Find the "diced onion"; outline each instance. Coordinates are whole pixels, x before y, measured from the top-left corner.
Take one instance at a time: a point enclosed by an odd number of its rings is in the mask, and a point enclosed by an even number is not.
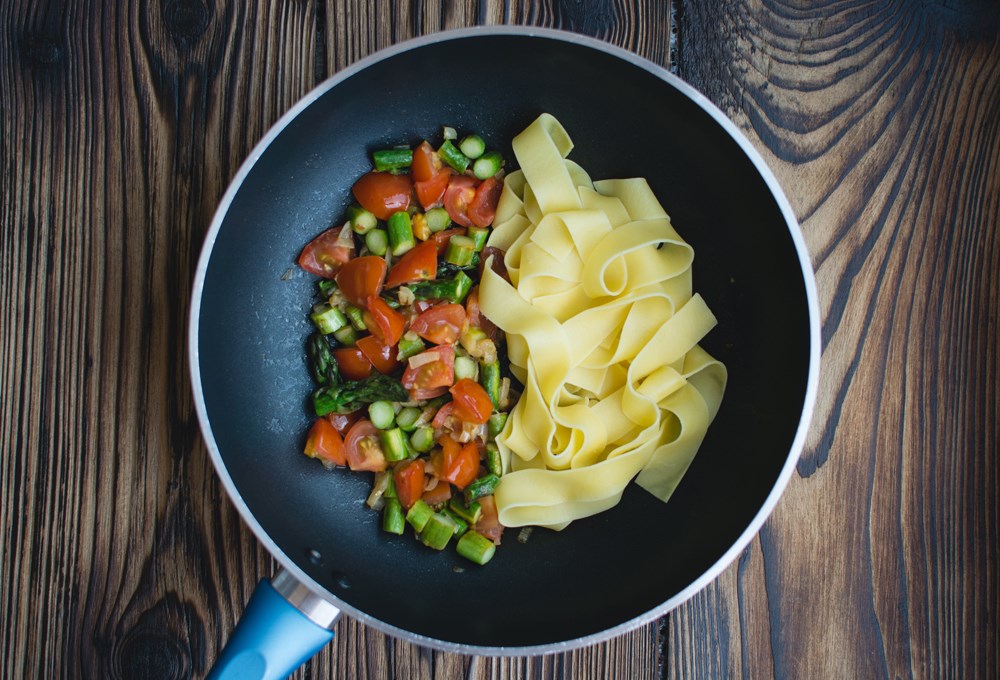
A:
[[[398,290],[397,296],[398,300],[401,305],[411,305],[415,300],[415,296],[412,290],[406,286],[401,286]]]
[[[499,394],[499,402],[501,408],[505,408],[509,405],[510,383],[510,379],[504,376],[501,380]]]
[[[354,245],[353,231],[349,222],[343,225],[338,235],[336,245],[348,247],[353,249]]]
[[[424,365],[437,361],[439,357],[437,353],[424,352],[413,356],[408,359],[408,364],[410,368],[417,369]]]
[[[376,474],[372,491],[366,501],[367,505],[374,510],[381,510],[385,503],[384,494],[387,490],[391,479],[391,473],[384,471]]]

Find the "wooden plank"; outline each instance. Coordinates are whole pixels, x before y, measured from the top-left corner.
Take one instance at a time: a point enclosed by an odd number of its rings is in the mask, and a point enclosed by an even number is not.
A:
[[[269,573],[269,561],[243,527],[212,473],[194,418],[186,367],[187,293],[202,238],[222,191],[253,144],[281,113],[312,86],[315,7],[312,3],[168,3],[143,10],[133,3],[5,3],[1,9],[2,191],[3,324],[0,377],[3,387],[0,561],[6,566],[0,597],[0,628],[2,632],[1,677],[181,677],[201,674],[245,602],[253,575]]]
[[[822,386],[814,427],[797,474],[769,523],[738,565],[676,613],[670,632],[667,667],[669,677],[996,677],[998,638],[998,543],[997,399],[1000,188],[1000,12],[994,4],[914,5],[899,13],[889,7],[857,2],[824,2],[795,6],[749,0],[683,1],[679,24],[679,73],[721,106],[749,136],[776,172],[801,220],[817,271],[824,330]]]

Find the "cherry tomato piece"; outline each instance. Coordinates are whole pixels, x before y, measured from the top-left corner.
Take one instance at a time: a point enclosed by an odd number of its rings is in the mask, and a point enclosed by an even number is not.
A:
[[[444,428],[451,414],[454,407],[454,402],[447,402],[440,407],[434,417],[431,424],[433,428],[440,430]]]
[[[454,383],[454,347],[444,345],[432,348],[411,357],[401,379],[402,386],[410,391],[411,397],[417,398],[413,390],[430,390],[434,388],[446,388]]]
[[[393,266],[385,280],[385,288],[391,288],[406,283],[423,280],[432,280],[436,279],[437,263],[437,249],[435,241],[425,241],[404,254]]]
[[[380,472],[386,469],[387,463],[381,448],[378,429],[367,419],[361,419],[351,427],[344,441],[345,452],[347,463],[351,470]]]
[[[361,177],[352,188],[352,192],[362,207],[371,212],[380,220],[387,220],[395,212],[405,210],[409,207],[412,190],[412,183],[408,175],[395,175],[385,172],[369,172]]]
[[[364,256],[353,259],[342,267],[336,277],[337,283],[346,299],[356,306],[364,308],[369,297],[378,295],[381,291],[386,274],[387,266],[383,258],[375,256]]]
[[[499,331],[495,324],[491,321],[483,314],[479,305],[478,294],[478,285],[471,290],[466,299],[466,312],[469,325],[475,327],[482,329],[489,339],[497,344],[499,337]]]
[[[436,305],[422,313],[411,322],[410,329],[425,339],[436,344],[452,344],[457,341],[467,322],[465,310],[461,305],[452,303]]]
[[[329,413],[326,417],[337,431],[343,436],[362,416],[364,412],[360,409],[356,411],[348,414]]]
[[[476,190],[475,196],[468,207],[468,216],[472,223],[478,227],[487,227],[492,223],[495,217],[497,205],[503,188],[502,183],[494,177],[490,177],[482,182]]]
[[[439,479],[437,485],[428,490],[423,493],[422,500],[430,506],[435,506],[446,502],[452,497],[451,485],[443,479]]]
[[[456,235],[465,235],[468,231],[464,228],[451,228],[433,234],[430,240],[435,243],[437,250],[437,255],[440,256],[444,254],[451,236]]]
[[[439,171],[435,176],[428,180],[415,182],[414,187],[417,197],[424,210],[428,210],[432,208],[441,206],[452,175],[449,169]]]
[[[453,396],[453,413],[463,421],[481,424],[486,423],[493,410],[493,405],[489,396],[483,387],[476,382],[468,378],[462,378],[449,390]]]
[[[482,514],[479,520],[475,525],[475,530],[483,536],[492,540],[494,544],[499,545],[504,528],[500,523],[494,497],[493,495],[479,497],[478,501],[482,509]]]
[[[442,170],[443,164],[438,154],[429,143],[426,139],[417,148],[413,153],[413,159],[411,167],[411,174],[414,182],[425,182],[431,179]]]
[[[386,345],[377,337],[373,335],[369,335],[357,340],[356,345],[358,349],[367,359],[376,370],[383,374],[389,374],[396,370],[399,366],[399,362],[396,360],[397,350],[395,345]]]
[[[403,508],[408,510],[423,494],[425,483],[424,461],[420,459],[414,459],[396,468],[393,477],[397,496]]]
[[[301,253],[298,262],[300,267],[309,272],[325,278],[334,278],[342,266],[350,260],[354,253],[353,238],[350,242],[350,247],[344,244],[348,242],[340,241],[339,236],[342,227],[334,227],[322,233],[307,244]]]
[[[317,458],[341,466],[346,465],[347,461],[343,441],[340,434],[329,420],[320,417],[315,422],[310,430],[304,450],[305,455],[312,458]]]
[[[448,388],[445,385],[440,387],[427,389],[415,388],[408,390],[410,397],[415,401],[432,399],[443,395],[448,392]]]
[[[336,361],[341,375],[348,380],[360,380],[369,376],[371,372],[372,364],[364,354],[356,347],[342,347],[331,350],[332,355]]]
[[[474,226],[468,215],[469,207],[476,196],[476,182],[474,178],[463,175],[451,177],[444,198],[444,205],[449,215],[454,222],[465,227]]]
[[[396,345],[404,332],[406,324],[406,318],[392,308],[378,296],[370,296],[367,302],[367,311],[362,316],[370,332],[379,338],[386,345]]]
[[[442,447],[441,477],[461,489],[476,479],[479,469],[479,454],[478,447],[475,442],[469,442],[463,446],[449,436],[445,435],[438,440]]]

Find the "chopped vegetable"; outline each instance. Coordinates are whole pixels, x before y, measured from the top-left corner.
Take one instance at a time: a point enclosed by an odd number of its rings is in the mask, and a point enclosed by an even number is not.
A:
[[[398,256],[402,255],[414,247],[415,241],[412,229],[410,214],[404,211],[399,211],[390,216],[387,223],[387,230],[390,250],[393,256]]]
[[[352,192],[362,207],[374,214],[378,220],[388,220],[391,215],[398,211],[406,211],[409,206],[412,189],[412,183],[408,175],[395,175],[384,172],[370,172],[359,179],[352,188]]]
[[[470,161],[450,140],[445,140],[439,149],[438,154],[443,161],[459,173],[463,173],[468,168]]]
[[[485,142],[482,137],[475,135],[469,135],[460,142],[459,147],[463,155],[470,159],[476,159],[483,155],[486,147]]]
[[[382,527],[385,532],[402,535],[405,529],[405,523],[402,505],[398,499],[388,499],[383,510],[383,520]]]
[[[399,381],[390,377],[381,375],[372,375],[366,379],[349,381],[336,385],[321,388],[312,396],[316,415],[323,416],[329,413],[349,413],[375,401],[383,400],[390,401],[405,401],[409,397]]]
[[[351,190],[358,204],[347,207],[346,225],[324,231],[305,247],[298,260],[303,268],[323,279],[317,285],[321,297],[309,314],[317,329],[306,343],[310,370],[318,388],[311,397],[318,418],[312,425],[303,452],[329,466],[339,465],[376,474],[367,505],[382,512],[382,529],[400,535],[408,522],[425,545],[440,551],[456,536],[463,556],[481,565],[491,559],[502,530],[492,496],[503,470],[495,440],[505,423],[510,381],[499,376],[504,337],[482,313],[474,289],[486,260],[503,276],[503,252],[487,245],[501,189],[503,159],[477,134],[466,134],[460,142],[452,129],[437,151],[426,139],[417,146],[380,149],[371,153],[374,170],[358,178]]]
[[[498,173],[502,165],[503,160],[501,155],[497,152],[491,151],[478,158],[473,165],[473,173],[476,178],[481,180],[485,180],[494,176]]]
[[[450,238],[445,253],[445,261],[460,266],[469,265],[476,250],[476,245],[474,241],[467,236],[455,235]]]
[[[422,531],[434,512],[422,499],[417,499],[406,514],[406,521],[418,532]]]
[[[347,211],[347,216],[355,233],[364,235],[377,227],[377,219],[374,214],[357,205],[351,205]]]
[[[397,466],[393,475],[394,485],[400,502],[404,509],[408,510],[420,500],[424,490],[425,480],[424,461],[415,459]]]
[[[430,231],[434,233],[442,231],[448,228],[451,224],[451,219],[446,209],[439,207],[427,210],[425,217]]]
[[[319,418],[313,424],[304,448],[304,454],[309,457],[321,459],[326,464],[343,466],[347,464],[343,440],[341,436],[330,422],[323,418]]]
[[[485,496],[491,496],[499,483],[499,476],[491,473],[472,482],[465,490],[465,496],[466,502],[471,502]]]
[[[367,248],[373,255],[384,256],[388,250],[388,237],[385,231],[378,229],[374,229],[365,234],[365,244]]]
[[[377,171],[392,171],[399,170],[410,167],[413,161],[414,153],[409,149],[387,149],[373,152],[373,163]]]
[[[491,540],[474,531],[469,531],[463,535],[457,544],[456,549],[458,553],[467,559],[479,565],[484,565],[490,561],[495,553],[496,547]]]
[[[498,447],[493,443],[486,444],[487,464],[487,470],[489,473],[498,477],[502,475],[503,469],[502,459]],[[501,414],[505,416],[508,414]]]
[[[387,267],[384,258],[373,256],[364,256],[352,259],[341,268],[336,278],[337,283],[342,293],[348,302],[358,307],[365,307],[368,299],[372,296],[377,296],[382,289]]]
[[[431,299],[446,300],[456,303],[462,302],[473,284],[472,279],[462,271],[458,271],[451,280],[440,280],[416,283],[410,286],[417,300]]]
[[[385,430],[390,428],[394,425],[395,416],[393,408],[391,403],[386,401],[376,401],[369,404],[368,409],[369,417],[373,425],[380,430]]]
[[[387,461],[392,462],[397,462],[405,459],[409,456],[408,443],[408,439],[402,429],[396,428],[381,431],[381,438],[382,450]]]
[[[454,534],[456,529],[456,524],[448,515],[442,512],[437,512],[432,514],[423,528],[420,533],[420,540],[427,546],[436,550],[443,550],[447,545]]]

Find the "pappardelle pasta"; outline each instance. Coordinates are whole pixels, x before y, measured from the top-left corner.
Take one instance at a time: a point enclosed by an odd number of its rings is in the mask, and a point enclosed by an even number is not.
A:
[[[703,299],[692,290],[693,249],[674,231],[669,218],[643,178],[592,181],[583,168],[567,158],[574,144],[556,118],[544,113],[512,141],[520,170],[506,175],[488,245],[502,252],[509,281],[487,266],[479,286],[482,313],[506,333],[511,371],[525,387],[497,441],[505,472],[495,493],[500,523],[507,527],[533,525],[557,529],[616,505],[630,480],[666,502],[686,472],[719,408],[727,379],[726,368],[697,345],[717,322]]]

